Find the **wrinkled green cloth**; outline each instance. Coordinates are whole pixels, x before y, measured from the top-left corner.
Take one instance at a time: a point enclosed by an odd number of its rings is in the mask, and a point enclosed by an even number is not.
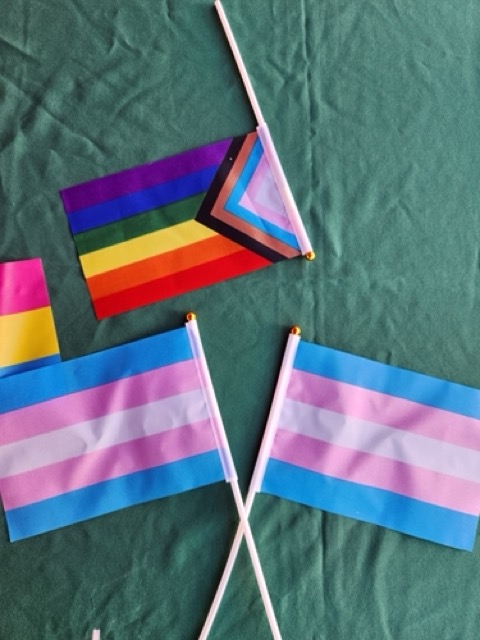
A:
[[[300,324],[305,339],[480,388],[480,10],[475,0],[241,0],[225,0],[224,4],[317,255],[316,262],[294,259],[244,277],[99,322],[95,320],[58,193],[60,188],[255,128],[255,121],[210,0],[3,0],[0,10],[0,260],[42,256],[64,359],[179,326],[188,310],[195,310],[242,488],[246,492],[270,405],[289,326]],[[188,640],[197,638],[221,574],[238,520],[228,485],[219,484],[119,512],[11,545],[3,523],[0,527],[0,638],[11,640],[88,640],[94,627],[102,629],[102,640]],[[461,552],[267,496],[257,496],[250,519],[284,640],[477,640],[480,627],[480,542],[473,553]],[[246,549],[242,550],[211,635],[212,640],[262,640],[271,637]]]

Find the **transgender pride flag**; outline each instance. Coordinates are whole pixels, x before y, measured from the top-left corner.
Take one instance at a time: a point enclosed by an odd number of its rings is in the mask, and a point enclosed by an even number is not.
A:
[[[291,334],[274,402],[275,411],[261,472],[255,489],[328,511],[368,522],[459,549],[471,550],[474,545],[480,505],[480,392],[474,389],[369,360],[314,344],[299,341],[298,335]]]
[[[193,319],[185,327],[82,357],[5,378],[0,381],[0,491],[11,541],[22,539],[133,505],[235,477],[227,441],[216,405],[196,323]]]

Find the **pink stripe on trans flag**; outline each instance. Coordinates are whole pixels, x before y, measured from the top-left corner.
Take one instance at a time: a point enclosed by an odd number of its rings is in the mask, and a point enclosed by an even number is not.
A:
[[[5,509],[9,510],[46,499],[101,482],[158,466],[216,449],[215,437],[208,419],[153,435],[133,440],[28,471],[0,480],[0,491]]]
[[[286,398],[279,421],[279,427],[296,433],[367,453],[371,453],[395,460],[475,482],[480,483],[480,452],[436,439],[387,426],[378,422],[373,422],[305,404]]]
[[[62,428],[76,423],[89,421],[107,414],[121,411],[165,398],[171,395],[189,391],[198,387],[198,379],[195,362],[190,359],[175,364],[132,376],[93,388],[63,396],[34,405],[12,411],[6,414],[0,414],[0,445],[8,444]]]
[[[207,419],[208,415],[201,388],[121,411],[104,415],[92,420],[71,425],[67,427],[7,445],[2,446],[0,461],[0,478],[18,474],[89,453],[93,451],[103,449],[139,438],[178,428],[191,423]]]
[[[480,511],[480,493],[478,483],[462,479],[383,457],[370,453],[366,453],[281,429],[277,429],[271,454],[272,458],[331,477],[383,489],[433,504],[477,516]]]
[[[287,398],[352,417],[381,424],[468,448],[480,451],[480,431],[478,427],[478,420],[445,410],[432,407],[328,378],[295,369],[292,371],[287,393]]]

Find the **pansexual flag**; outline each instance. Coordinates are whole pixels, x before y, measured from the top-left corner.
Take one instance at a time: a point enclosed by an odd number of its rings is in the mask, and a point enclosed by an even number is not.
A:
[[[19,540],[130,506],[234,477],[234,472],[222,424],[211,407],[212,389],[195,321],[191,321],[186,327],[0,380],[0,493],[5,511],[10,540]]]
[[[60,361],[58,341],[42,264],[39,258],[0,263],[0,378],[9,375],[51,364]]]
[[[288,347],[294,354],[282,371],[283,389],[275,401],[278,406],[278,417],[263,479],[256,489],[304,504],[371,523],[459,549],[471,550],[474,544],[480,507],[480,392],[474,389],[376,362],[307,342],[298,342],[298,336],[291,336]]]
[[[97,318],[104,318],[250,272],[302,253],[294,228],[304,227],[300,222],[291,220],[292,214],[288,214],[258,133],[254,132],[197,148],[177,155],[119,172],[62,190],[61,196]]]

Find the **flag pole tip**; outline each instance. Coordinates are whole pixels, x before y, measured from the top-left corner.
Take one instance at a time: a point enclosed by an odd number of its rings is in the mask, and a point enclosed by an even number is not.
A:
[[[311,261],[315,260],[316,255],[314,251],[313,250],[308,252],[305,255],[306,260]]]
[[[290,330],[290,333],[294,335],[300,335],[301,333],[301,329],[298,325],[294,325]]]
[[[196,314],[193,312],[188,312],[186,315],[186,320],[189,322],[195,320],[196,320]]]

